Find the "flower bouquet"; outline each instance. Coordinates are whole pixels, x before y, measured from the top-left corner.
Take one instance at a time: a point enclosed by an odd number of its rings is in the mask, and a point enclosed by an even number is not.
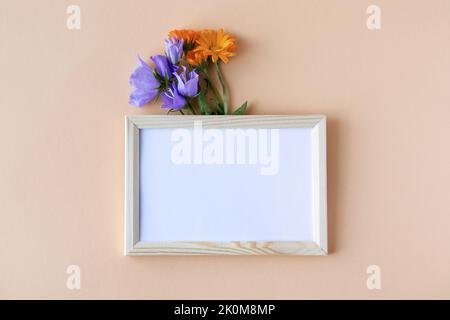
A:
[[[228,64],[230,58],[236,55],[236,40],[234,36],[221,29],[217,30],[206,29],[201,31],[187,30],[172,30],[165,41],[165,54],[152,56],[151,58],[154,68],[138,57],[138,66],[130,76],[130,83],[133,89],[129,99],[131,105],[140,107],[161,97],[163,108],[167,109],[168,113],[177,112],[183,115],[187,112],[191,114],[211,115],[244,114],[247,110],[247,102],[243,103],[240,107],[231,112],[229,104],[229,91],[222,70],[222,63]],[[221,87],[221,93],[217,89],[211,74],[216,74]]]

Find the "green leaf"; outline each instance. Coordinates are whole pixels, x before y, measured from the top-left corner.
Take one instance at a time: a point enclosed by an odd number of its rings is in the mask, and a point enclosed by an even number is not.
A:
[[[235,110],[232,114],[235,115],[240,115],[245,114],[245,113],[247,109],[247,100],[246,103],[245,101],[243,105],[242,103],[242,106]]]
[[[212,111],[206,98],[203,92],[200,92],[198,96],[198,101],[200,108],[201,114],[209,115],[212,114]]]
[[[217,103],[216,107],[217,111],[217,114],[220,115],[224,115],[224,109],[222,104],[221,103]]]

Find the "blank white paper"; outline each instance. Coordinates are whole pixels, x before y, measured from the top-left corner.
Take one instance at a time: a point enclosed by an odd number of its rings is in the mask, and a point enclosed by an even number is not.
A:
[[[260,164],[232,164],[228,165],[186,164],[177,165],[171,159],[171,152],[175,143],[170,140],[174,129],[140,129],[140,241],[293,241],[312,240],[312,128],[279,128],[279,161],[277,175],[262,175]]]

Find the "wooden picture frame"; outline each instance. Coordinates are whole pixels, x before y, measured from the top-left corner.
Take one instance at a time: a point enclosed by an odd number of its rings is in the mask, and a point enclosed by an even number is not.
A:
[[[235,116],[159,116],[149,115],[132,115],[125,118],[125,255],[255,255],[278,254],[301,255],[327,255],[327,228],[326,155],[326,116],[282,116],[278,115],[272,116],[249,115]],[[307,241],[204,241],[184,242],[160,241],[152,242],[140,240],[140,202],[139,198],[140,142],[140,130],[148,128],[192,128],[195,121],[201,121],[204,128],[310,128],[312,140],[311,158],[312,168],[312,239]]]

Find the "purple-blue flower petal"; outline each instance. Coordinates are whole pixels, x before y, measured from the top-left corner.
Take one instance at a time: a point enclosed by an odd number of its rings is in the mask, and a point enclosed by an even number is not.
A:
[[[186,82],[184,87],[185,91],[186,92],[182,94],[189,97],[193,97],[197,94],[198,90],[198,78],[194,78]]]
[[[179,75],[176,73],[174,73],[174,74],[178,81],[177,82],[177,88],[180,93],[181,94],[187,96],[184,82],[180,75]]]
[[[161,94],[161,98],[163,102],[161,106],[161,108],[172,108],[173,100],[173,99],[169,94],[168,92],[164,92]]]
[[[130,105],[141,107],[151,101],[155,98],[158,92],[159,91],[148,91],[136,90],[131,93],[129,101]]]
[[[161,77],[165,78],[167,76],[168,78],[171,73],[172,75],[172,69],[169,61],[167,57],[163,55],[155,55],[157,56],[152,56],[151,58],[154,63],[156,67],[157,72]]]
[[[176,94],[174,97],[173,105],[173,109],[178,110],[182,108],[186,105],[186,100],[183,96]]]
[[[161,97],[163,101],[162,108],[169,108],[177,110],[179,110],[185,106],[187,102],[185,98],[178,92],[177,88],[174,83],[168,90],[161,94]]]
[[[176,38],[170,38],[165,40],[166,52],[167,55],[172,65],[177,65],[180,60],[182,56],[183,52],[183,45],[184,41],[183,40],[179,40]]]
[[[138,66],[131,75],[129,81],[132,87],[132,91],[129,103],[134,106],[138,106],[140,107],[154,99],[158,94],[158,89],[160,85],[158,81],[155,77],[152,68],[148,65],[138,56]]]
[[[193,71],[189,72],[189,79],[198,78],[199,76],[196,72],[195,70],[191,70]]]
[[[193,97],[198,93],[198,89],[199,75],[193,70],[187,74],[185,69],[187,68],[183,67],[183,72],[180,74],[174,73],[174,74],[177,79],[177,88],[178,90],[183,96],[188,97]]]

